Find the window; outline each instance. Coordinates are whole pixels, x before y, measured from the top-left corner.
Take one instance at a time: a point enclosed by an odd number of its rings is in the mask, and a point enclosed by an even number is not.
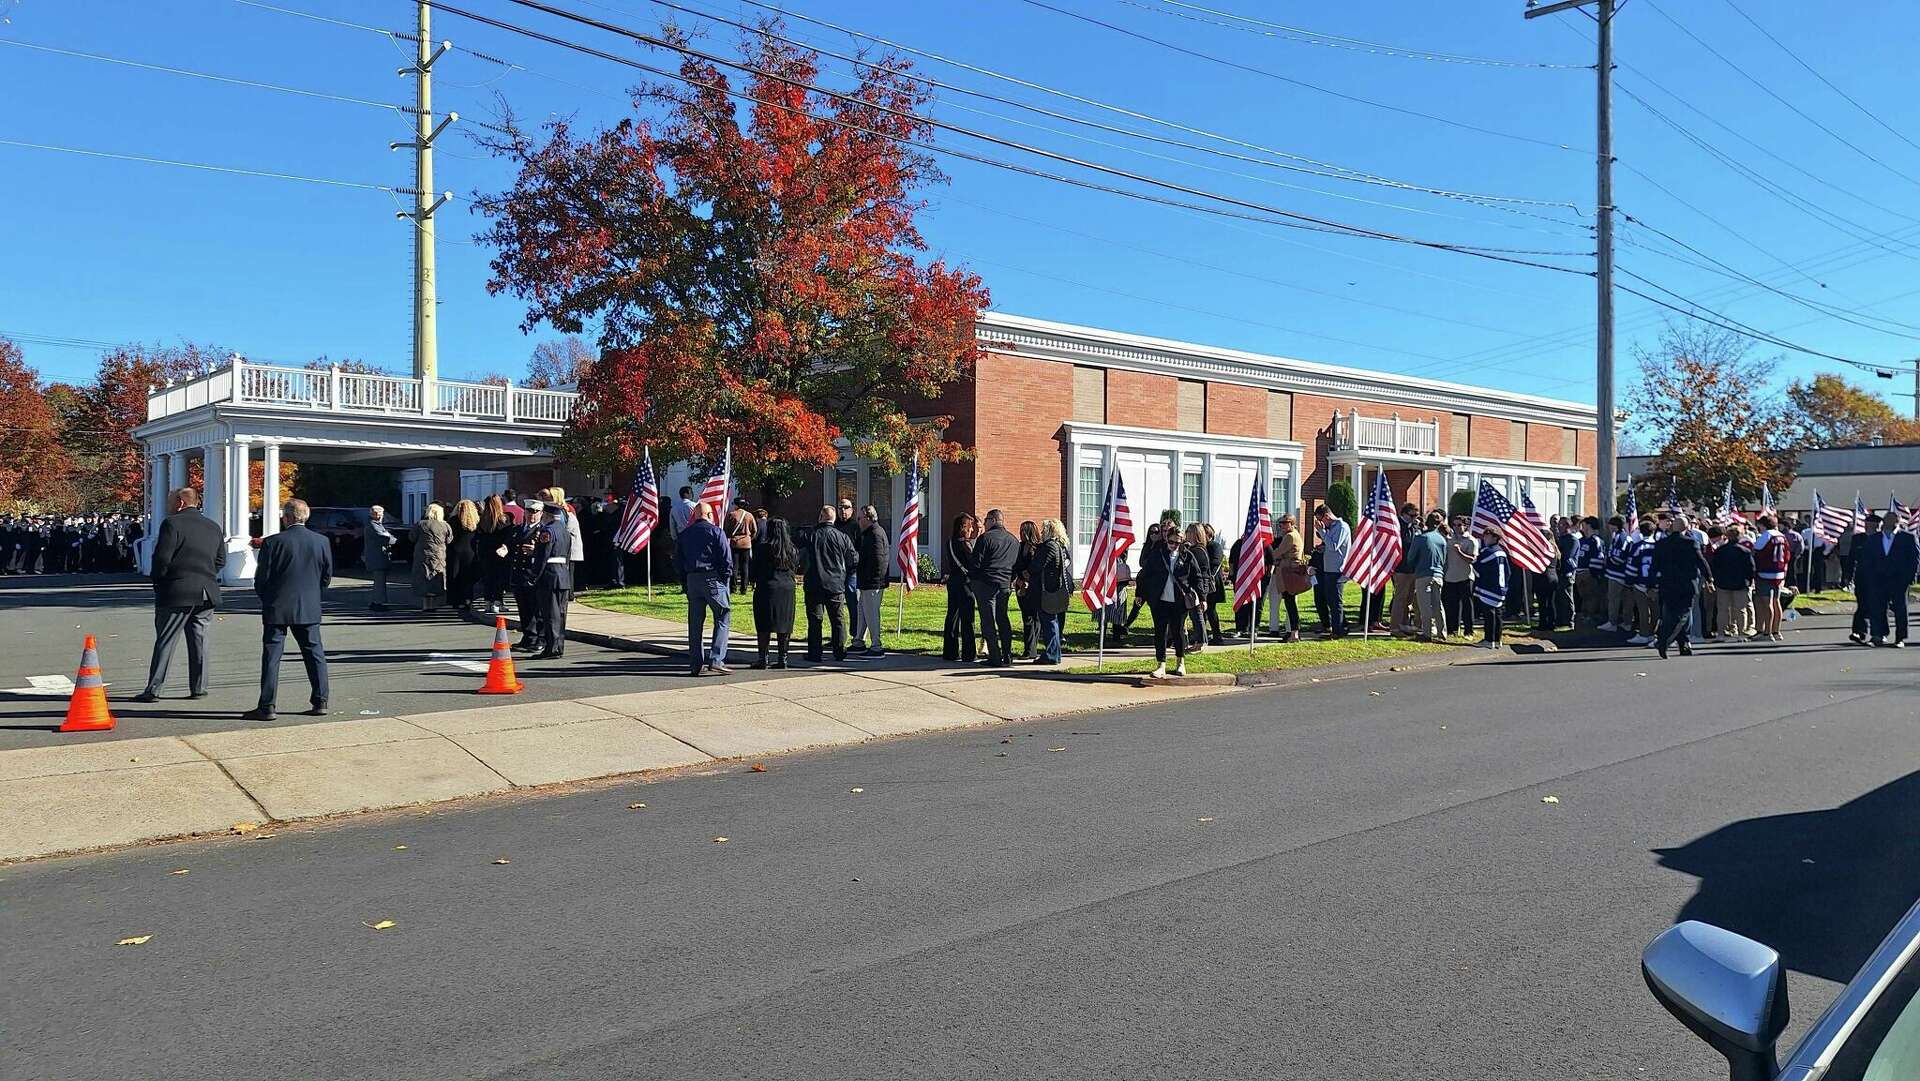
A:
[[[1072,419],[1077,422],[1090,423],[1106,423],[1106,369],[1076,365],[1073,370],[1073,388]]]
[[[1282,514],[1292,513],[1295,507],[1291,463],[1279,461],[1270,462],[1270,490],[1269,495],[1272,516],[1276,519]]]
[[[868,502],[874,506],[879,526],[888,532],[890,541],[897,524],[894,515],[892,493],[893,485],[891,475],[878,465],[869,465]]]
[[[1079,510],[1075,533],[1077,545],[1085,547],[1092,545],[1105,494],[1101,467],[1095,465],[1082,464],[1078,468],[1078,502]]]
[[[1270,390],[1267,394],[1268,438],[1288,440],[1293,439],[1293,397],[1290,393]]]
[[[1180,507],[1183,523],[1190,523],[1202,521],[1202,494],[1204,479],[1201,469],[1196,466],[1184,469],[1181,480]]]
[[[1181,430],[1201,432],[1206,431],[1206,384],[1202,381],[1180,380],[1177,385],[1176,427]]]
[[[1560,480],[1534,479],[1528,484],[1528,494],[1536,509],[1543,517],[1559,514],[1563,498],[1563,484]]]
[[[1561,428],[1561,449],[1558,461],[1563,464],[1576,464],[1578,439],[1576,430],[1570,428]]]
[[[1570,516],[1579,516],[1583,514],[1582,489],[1581,481],[1569,481],[1566,486],[1563,514]]]
[[[859,477],[857,468],[851,465],[841,465],[835,471],[834,479],[835,489],[834,499],[836,504],[843,501],[854,504],[857,512],[859,501],[858,487]]]

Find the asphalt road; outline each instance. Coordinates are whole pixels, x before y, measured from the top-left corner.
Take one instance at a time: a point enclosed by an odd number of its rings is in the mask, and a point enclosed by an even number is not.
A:
[[[0,577],[0,749],[261,727],[238,716],[257,704],[261,651],[258,603],[248,589],[228,590],[212,635],[209,698],[188,701],[185,642],[177,645],[162,702],[145,705],[129,701],[145,684],[154,635],[151,588],[145,580],[129,576]],[[498,703],[478,695],[493,631],[443,613],[430,616],[404,609],[376,615],[365,610],[371,592],[364,579],[342,578],[328,591],[323,640],[330,658],[330,719],[454,710]],[[528,688],[515,701],[567,699],[685,685],[684,663],[676,658],[593,647],[578,642],[568,644],[566,658],[549,662],[516,657],[516,670]],[[82,637],[95,634],[117,726],[111,733],[56,734],[67,708],[66,692],[43,693],[32,680],[72,679],[80,659]],[[307,683],[297,650],[289,640],[282,663],[278,724],[309,723]],[[733,658],[742,679],[753,645],[735,638]],[[405,604],[405,589],[394,590],[395,601]]]
[[[670,779],[143,849],[0,869],[0,927],[10,994],[0,997],[1,1075],[12,1078],[1044,1078],[1588,1079],[1725,1077],[1722,1064],[1650,1001],[1636,969],[1641,945],[1680,916],[1706,919],[1771,940],[1792,965],[1797,1035],[1919,890],[1915,653],[1842,648],[1832,628],[1796,631],[1785,646],[1724,646],[1666,664],[1639,649],[1553,655],[883,743]]]

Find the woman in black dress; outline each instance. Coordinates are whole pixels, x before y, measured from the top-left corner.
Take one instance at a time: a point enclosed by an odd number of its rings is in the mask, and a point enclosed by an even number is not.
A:
[[[973,543],[978,531],[978,523],[973,514],[964,512],[954,518],[946,549],[942,573],[947,587],[947,602],[943,641],[943,660],[973,663],[976,658],[976,632],[974,599],[968,583],[973,567]]]
[[[1022,624],[1023,658],[1034,658],[1041,621],[1038,592],[1032,581],[1033,562],[1040,544],[1038,524],[1033,519],[1021,522],[1019,532],[1020,548],[1012,573],[1018,608]]]
[[[476,537],[479,526],[479,509],[472,500],[463,499],[458,502],[449,518],[451,536],[447,551],[447,585],[449,600],[456,614],[464,613],[470,604],[474,593],[474,578],[478,567],[476,553]]]
[[[752,547],[750,574],[753,585],[752,608],[758,640],[759,657],[751,667],[757,669],[785,669],[794,620],[795,573],[800,569],[800,558],[792,539],[789,525],[784,518],[770,518],[768,524],[768,534]],[[777,651],[770,663],[769,656],[770,639],[777,639]]]
[[[508,577],[514,526],[506,513],[504,502],[499,494],[487,496],[479,515],[479,527],[475,537],[476,591],[483,600],[488,614],[505,614],[503,599]]]

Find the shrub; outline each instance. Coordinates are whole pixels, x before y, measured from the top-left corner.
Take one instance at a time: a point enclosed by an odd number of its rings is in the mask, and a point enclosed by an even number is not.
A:
[[[1348,481],[1336,480],[1329,485],[1325,501],[1332,513],[1344,520],[1352,527],[1357,526],[1358,503],[1354,490]]]

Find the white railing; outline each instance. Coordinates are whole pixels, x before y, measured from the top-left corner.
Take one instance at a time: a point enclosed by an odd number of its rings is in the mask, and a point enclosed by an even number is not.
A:
[[[1334,448],[1338,450],[1436,457],[1439,453],[1438,421],[1405,421],[1396,414],[1385,418],[1360,416],[1355,409],[1346,414],[1334,416]]]
[[[305,410],[427,416],[501,421],[506,423],[563,424],[571,418],[577,398],[574,392],[515,387],[510,385],[419,379],[342,371],[337,368],[311,369],[247,363],[236,356],[228,366],[195,379],[149,392],[147,420],[154,420],[220,402]]]

